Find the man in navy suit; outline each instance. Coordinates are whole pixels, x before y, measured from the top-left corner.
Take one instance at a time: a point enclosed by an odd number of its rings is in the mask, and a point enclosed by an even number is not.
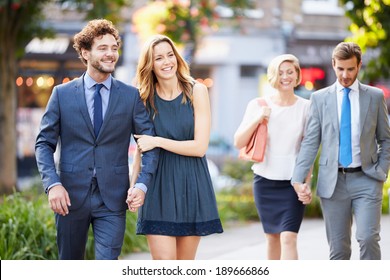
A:
[[[128,150],[131,134],[142,134],[155,135],[153,125],[141,100],[137,89],[121,82],[112,77],[118,58],[121,41],[117,30],[110,21],[101,19],[90,21],[81,32],[74,36],[74,47],[83,63],[87,66],[87,71],[79,78],[54,88],[41,122],[40,130],[36,142],[36,159],[50,206],[55,213],[59,259],[83,259],[90,225],[92,225],[95,239],[95,259],[117,259],[120,254],[125,231],[126,208],[134,211],[143,204],[146,191],[157,165],[159,151],[155,149],[143,154],[142,161],[142,169],[134,188],[129,188]],[[54,154],[58,143],[60,150],[59,167],[55,167]],[[126,204],[127,192],[131,194]]]

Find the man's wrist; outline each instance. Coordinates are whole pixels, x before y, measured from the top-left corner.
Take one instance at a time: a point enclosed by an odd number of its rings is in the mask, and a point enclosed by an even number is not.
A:
[[[141,183],[136,183],[134,186],[134,188],[140,189],[141,190],[146,194],[147,190],[147,188],[145,184]]]
[[[51,189],[55,186],[59,185],[63,185],[59,182],[57,182],[50,185],[50,186],[46,188],[45,193],[48,194],[50,190]]]

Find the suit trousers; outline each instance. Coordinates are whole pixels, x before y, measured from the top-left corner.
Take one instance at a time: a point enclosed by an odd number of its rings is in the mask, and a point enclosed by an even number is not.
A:
[[[94,237],[95,258],[99,260],[107,260],[118,259],[123,243],[126,219],[126,210],[114,212],[106,207],[102,199],[96,179],[94,178],[91,183],[89,194],[80,208],[71,210],[67,216],[56,215],[57,239],[57,243],[59,251],[59,259],[78,260],[84,259],[86,245],[88,237],[89,226],[92,225]]]
[[[338,177],[335,191],[330,199],[321,198],[321,205],[325,222],[328,242],[330,249],[330,259],[340,260],[345,259],[350,259],[351,255],[351,230],[353,219],[356,224],[356,238],[360,247],[360,259],[364,259],[377,260],[381,259],[381,252],[379,243],[380,239],[380,223],[382,203],[383,182],[372,179],[361,172],[347,173],[338,172]]]

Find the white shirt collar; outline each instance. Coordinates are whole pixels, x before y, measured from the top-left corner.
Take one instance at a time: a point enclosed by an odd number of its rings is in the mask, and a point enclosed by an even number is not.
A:
[[[356,79],[352,85],[348,87],[351,89],[351,92],[359,92],[359,81]],[[336,84],[336,89],[338,93],[343,91],[344,86],[341,85],[337,79]]]
[[[86,88],[90,89],[95,86],[96,82],[96,80],[95,82],[91,76],[86,72],[85,71],[84,80],[84,81]],[[110,75],[106,80],[102,82],[103,85],[109,90],[110,90],[112,81],[112,76]]]

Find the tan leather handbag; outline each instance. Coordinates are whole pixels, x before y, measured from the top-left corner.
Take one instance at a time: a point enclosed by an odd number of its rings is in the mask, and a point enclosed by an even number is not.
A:
[[[241,148],[239,154],[239,158],[244,160],[258,162],[263,162],[266,146],[268,129],[267,127],[268,121],[263,119],[263,122],[259,124],[250,139],[248,143],[245,147]],[[258,102],[259,106],[268,106],[264,98],[258,98]]]

